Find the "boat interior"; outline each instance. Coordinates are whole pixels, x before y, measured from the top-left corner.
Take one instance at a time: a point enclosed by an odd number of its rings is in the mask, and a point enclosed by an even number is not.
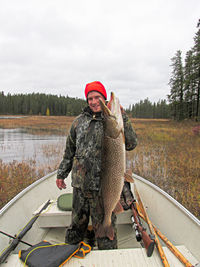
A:
[[[146,250],[141,242],[137,242],[131,219],[132,212],[129,210],[117,215],[117,225],[118,249],[114,250],[98,250],[96,243],[91,251],[91,252],[82,259],[73,257],[63,266],[132,266],[163,266],[160,256],[155,245],[154,251],[151,257],[147,257]],[[53,244],[57,244],[64,243],[65,237],[66,227],[70,225],[71,221],[71,210],[62,210],[58,208],[58,197],[65,192],[64,191],[50,198],[50,204],[40,215],[27,235],[22,240],[35,244],[40,241],[45,240]],[[26,245],[20,243],[15,251],[10,255],[2,266],[24,266],[23,262],[18,259],[18,251],[22,249],[27,249]],[[198,264],[198,260],[187,247],[186,243],[175,243],[175,247],[181,252],[188,261],[194,265]],[[171,266],[184,266],[178,259],[167,247],[163,241],[159,238],[170,267]],[[37,215],[48,199],[44,197],[43,202],[39,201],[35,201],[40,203],[31,213],[31,217]],[[26,210],[28,206],[23,202],[17,207],[20,209]],[[147,233],[150,234],[149,228],[145,221],[141,220],[142,224],[146,229]],[[8,238],[4,237],[5,244],[9,242]],[[69,186],[67,194],[72,194]],[[37,197],[35,193],[33,197]],[[24,223],[27,222],[25,218]]]

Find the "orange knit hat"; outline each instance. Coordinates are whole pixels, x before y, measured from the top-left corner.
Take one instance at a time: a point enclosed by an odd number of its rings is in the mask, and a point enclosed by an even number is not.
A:
[[[96,81],[86,84],[85,91],[85,96],[87,100],[88,93],[92,91],[96,91],[100,93],[104,96],[105,99],[107,99],[107,94],[105,88],[102,83],[98,81]]]

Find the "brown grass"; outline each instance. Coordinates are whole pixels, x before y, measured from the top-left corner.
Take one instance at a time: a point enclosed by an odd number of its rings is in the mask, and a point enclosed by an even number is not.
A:
[[[0,206],[1,206],[16,195],[16,193],[21,191],[24,188],[30,184],[37,179],[37,176],[35,170],[31,165],[32,164],[27,164],[23,163],[23,162],[19,163],[15,161],[9,164],[3,164],[1,160],[0,163]]]
[[[133,171],[137,174],[149,180],[167,192],[200,219],[200,136],[193,133],[193,129],[197,124],[194,122],[188,122],[188,121],[180,123],[165,120],[161,121],[155,120],[134,120],[133,124],[134,124],[138,137],[138,147],[130,154],[133,161]]]
[[[75,117],[59,116],[25,116],[13,118],[13,116],[4,116],[5,117],[4,119],[0,119],[0,128],[21,128],[32,134],[58,134],[62,135],[66,134],[74,118]]]
[[[165,120],[131,119],[138,136],[138,145],[135,150],[129,153],[130,158],[133,163],[133,171],[137,174],[149,180],[160,187],[176,199],[196,216],[200,219],[200,135],[195,133],[193,130],[198,124],[194,122],[185,121],[181,123]],[[43,152],[46,157],[52,155],[52,151],[55,155],[54,164],[50,163],[38,168],[36,165],[25,162],[15,162],[8,164],[0,163],[0,206],[3,205],[26,186],[47,173],[57,169],[62,157],[63,147],[53,146],[43,146]],[[0,119],[0,127],[5,128],[21,128],[34,133],[41,134],[45,133],[66,135],[73,120],[73,117],[33,116],[30,116],[19,119]]]

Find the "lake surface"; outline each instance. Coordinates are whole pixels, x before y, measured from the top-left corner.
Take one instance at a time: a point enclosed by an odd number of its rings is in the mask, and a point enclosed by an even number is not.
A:
[[[52,160],[57,157],[59,153],[63,154],[65,144],[66,136],[48,135],[35,135],[27,133],[21,129],[0,129],[0,158],[4,163],[8,163],[14,160],[19,161],[25,161],[34,160],[41,163],[45,163],[51,159]]]

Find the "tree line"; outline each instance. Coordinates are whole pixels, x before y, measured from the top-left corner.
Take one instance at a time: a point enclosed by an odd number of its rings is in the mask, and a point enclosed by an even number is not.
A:
[[[136,118],[156,118],[169,119],[170,117],[170,107],[166,100],[160,100],[157,102],[152,103],[147,97],[145,100],[141,100],[137,103],[129,106],[129,108],[125,110],[129,115],[130,116]]]
[[[60,115],[75,116],[80,114],[86,103],[83,99],[60,96],[48,94],[35,93],[27,94],[15,94],[13,95],[9,94],[5,95],[3,91],[0,94],[0,114],[10,114],[15,115],[19,114],[26,115]]]
[[[170,105],[171,116],[176,120],[190,119],[194,119],[199,120],[200,116],[200,55],[200,19],[197,25],[198,30],[195,35],[194,40],[194,44],[192,48],[186,53],[184,64],[183,63],[182,55],[182,51],[178,50],[175,55],[171,60],[172,72],[169,83],[170,87],[170,93],[168,96],[168,98]]]
[[[5,95],[3,91],[0,94],[0,114],[9,115],[7,114],[18,115],[20,114],[25,115],[49,115],[58,116],[56,115],[76,116],[81,113],[83,109],[87,104],[85,100],[77,98],[73,98],[69,97],[45,94],[36,93],[26,94],[9,94]],[[166,100],[161,100],[158,102],[152,104],[148,99],[142,100],[138,103],[132,105],[125,110],[131,117],[140,118],[169,118],[169,106],[166,102]]]

